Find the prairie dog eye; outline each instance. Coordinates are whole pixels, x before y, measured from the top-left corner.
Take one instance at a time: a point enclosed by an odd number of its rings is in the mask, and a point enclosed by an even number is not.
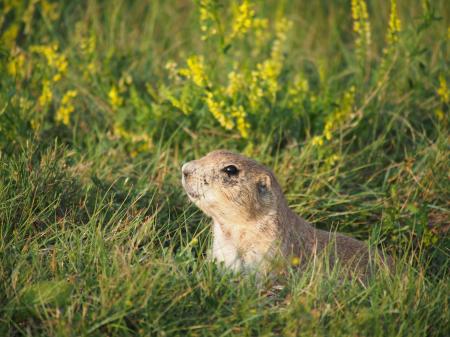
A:
[[[232,165],[229,165],[222,169],[223,173],[224,172],[229,176],[234,176],[238,175],[239,171],[236,166]]]

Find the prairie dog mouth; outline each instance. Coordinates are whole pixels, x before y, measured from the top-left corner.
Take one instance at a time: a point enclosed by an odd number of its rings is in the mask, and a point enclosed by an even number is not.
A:
[[[191,190],[191,189],[184,187],[186,192],[190,198],[194,199],[198,199],[200,198],[200,194],[198,192],[194,191]]]
[[[192,188],[188,182],[187,183],[185,175],[182,175],[182,185],[185,191],[190,198],[194,200],[194,199],[196,200],[200,198],[200,194]]]

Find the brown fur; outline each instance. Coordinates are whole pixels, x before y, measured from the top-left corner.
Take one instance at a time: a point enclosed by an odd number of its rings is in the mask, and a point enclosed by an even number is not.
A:
[[[290,257],[297,256],[304,263],[328,249],[331,266],[338,260],[355,274],[363,275],[367,273],[371,252],[365,243],[341,234],[334,234],[316,229],[291,210],[274,175],[270,170],[251,159],[228,151],[220,150],[210,153],[201,159],[189,162],[183,166],[183,185],[190,199],[209,216],[213,218],[213,257],[232,269],[239,270],[249,267],[267,271],[270,267],[269,260],[280,256],[290,261]],[[234,165],[240,172],[235,176],[230,176],[222,170],[229,165]]]

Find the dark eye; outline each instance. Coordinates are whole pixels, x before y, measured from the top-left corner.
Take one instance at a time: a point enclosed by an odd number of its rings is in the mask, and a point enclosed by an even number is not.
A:
[[[234,176],[238,174],[239,172],[239,171],[236,166],[232,165],[229,165],[224,168],[223,169],[224,172],[228,174],[228,176]]]

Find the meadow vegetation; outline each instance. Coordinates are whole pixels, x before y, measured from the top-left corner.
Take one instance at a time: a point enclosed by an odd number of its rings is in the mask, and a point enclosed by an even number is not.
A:
[[[449,235],[450,221],[449,78],[450,7],[447,1],[357,1],[234,1],[212,0],[93,1],[3,0],[0,6],[0,336],[187,336],[322,336],[448,336],[450,320]],[[381,269],[366,284],[342,278],[325,263],[314,264],[300,273],[293,268],[283,279],[258,279],[225,272],[206,259],[210,238],[208,219],[186,199],[180,183],[181,164],[218,148],[232,149],[256,159],[274,169],[292,208],[319,228],[339,231],[382,247],[398,261],[393,274]]]

